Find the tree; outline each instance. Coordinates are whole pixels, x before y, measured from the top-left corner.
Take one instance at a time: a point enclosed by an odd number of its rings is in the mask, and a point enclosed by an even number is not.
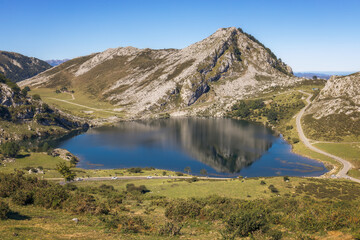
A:
[[[313,80],[317,80],[318,79],[317,76],[313,76]]]
[[[20,149],[20,147],[17,143],[13,142],[7,142],[2,145],[2,152],[5,157],[16,157]]]
[[[184,171],[188,173],[189,175],[191,171],[191,168],[189,166],[185,168]]]
[[[206,175],[208,174],[206,169],[201,169],[200,172],[200,174],[205,176]]]
[[[59,173],[63,176],[66,181],[69,181],[74,180],[74,179],[76,175],[71,169],[69,166],[67,166],[65,162],[60,162],[60,163],[56,165],[56,168]]]

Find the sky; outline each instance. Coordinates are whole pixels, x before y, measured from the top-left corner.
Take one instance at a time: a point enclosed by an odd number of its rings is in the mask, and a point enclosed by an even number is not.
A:
[[[349,72],[360,71],[360,0],[204,0],[89,0],[0,0],[1,23],[0,34],[0,50],[11,51],[46,60],[72,58],[106,50],[110,48],[130,46],[141,48],[182,48],[208,37],[219,28],[232,26],[241,28],[254,36],[297,72],[306,71],[341,71]]]

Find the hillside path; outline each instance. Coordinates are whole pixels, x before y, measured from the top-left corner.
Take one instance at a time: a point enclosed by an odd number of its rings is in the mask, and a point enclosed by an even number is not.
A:
[[[72,102],[66,100],[55,98],[49,98],[51,99],[64,102],[70,104],[85,108],[90,109],[96,111],[100,111],[108,113],[114,114],[114,112],[102,109],[101,109],[90,107],[83,105]]]
[[[307,102],[306,106],[300,110],[296,117],[296,126],[298,134],[300,139],[305,145],[305,146],[314,151],[332,158],[343,165],[342,169],[336,174],[337,177],[344,178],[360,183],[360,180],[349,176],[347,175],[348,171],[352,168],[352,164],[344,159],[331,154],[317,148],[312,145],[309,140],[305,135],[302,128],[301,123],[301,119],[306,109],[310,104],[311,102],[310,100],[312,96],[312,94],[300,90],[298,91],[309,96],[306,98],[306,102]]]

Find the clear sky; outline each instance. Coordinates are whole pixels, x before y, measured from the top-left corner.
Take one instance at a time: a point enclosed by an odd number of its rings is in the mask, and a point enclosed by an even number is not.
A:
[[[12,51],[42,59],[58,59],[71,58],[122,46],[132,46],[140,48],[182,48],[209,36],[219,28],[232,26],[239,27],[256,37],[296,71],[360,71],[360,0],[197,0],[96,0],[0,0],[1,23],[0,34],[0,50]]]

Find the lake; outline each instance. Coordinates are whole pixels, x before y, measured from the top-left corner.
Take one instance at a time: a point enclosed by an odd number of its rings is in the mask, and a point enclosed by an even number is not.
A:
[[[328,172],[323,163],[291,153],[291,146],[280,137],[276,136],[270,129],[262,125],[231,119],[173,118],[167,119],[126,122],[122,122],[110,127],[93,128],[84,133],[62,141],[56,146],[68,150],[80,158],[79,167],[86,169],[107,169],[137,167],[149,167],[184,172],[184,168],[190,167],[192,174],[199,175],[201,169],[206,169],[208,176],[221,177],[235,177],[239,175],[248,177],[269,176],[318,176]]]

